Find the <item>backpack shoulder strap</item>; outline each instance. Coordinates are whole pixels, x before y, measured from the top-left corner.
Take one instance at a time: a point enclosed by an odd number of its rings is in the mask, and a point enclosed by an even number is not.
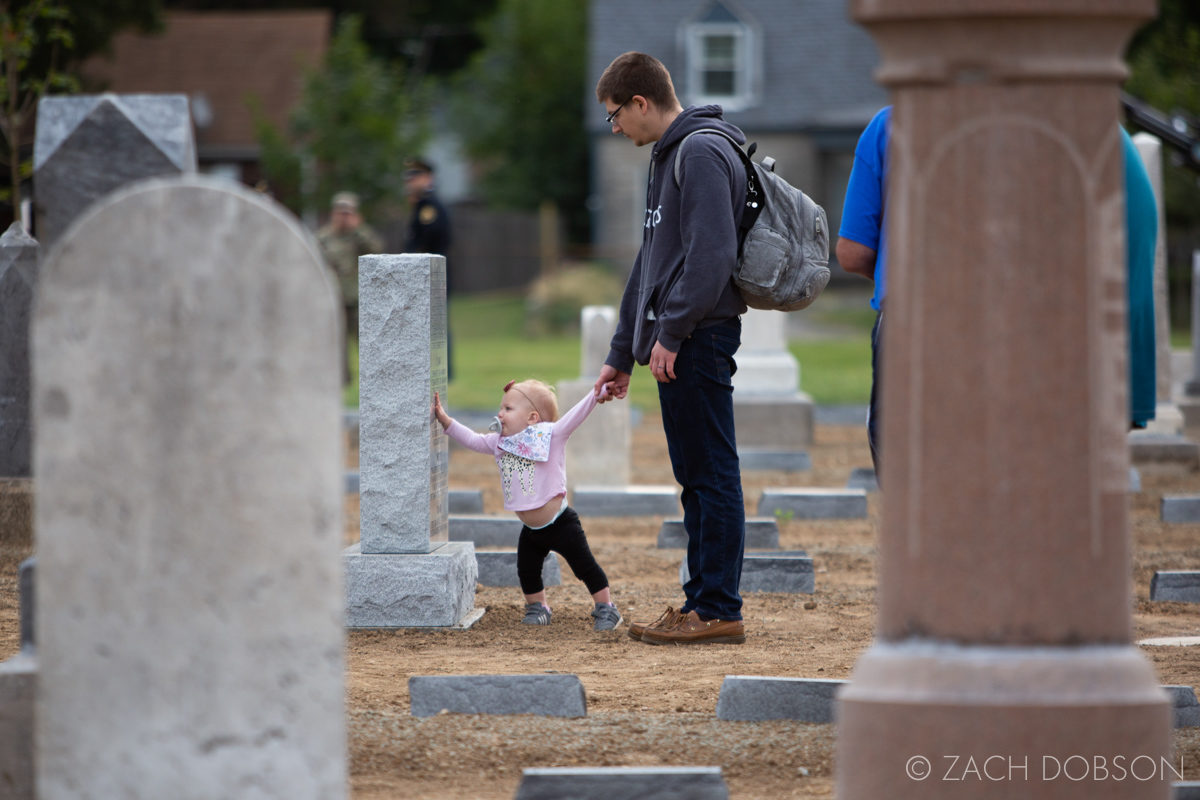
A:
[[[746,234],[756,221],[765,203],[765,199],[760,190],[758,177],[751,156],[756,146],[751,144],[749,153],[727,133],[719,129],[707,128],[694,131],[686,135],[676,148],[673,166],[673,170],[676,186],[680,185],[680,158],[684,144],[693,136],[706,133],[720,135],[731,143],[743,163],[747,179],[746,198],[739,228],[739,257]],[[771,162],[769,169],[773,169],[773,159]]]

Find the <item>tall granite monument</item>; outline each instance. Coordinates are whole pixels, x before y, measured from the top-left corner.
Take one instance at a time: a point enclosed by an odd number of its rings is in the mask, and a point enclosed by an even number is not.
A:
[[[446,333],[445,258],[439,255],[383,254],[359,258],[360,456],[360,542],[345,550],[347,625],[353,628],[469,626],[483,613],[473,607],[478,570],[472,542],[448,541],[447,500],[448,440],[432,412],[433,392],[446,393]]]
[[[888,299],[883,392],[883,508],[876,640],[860,658],[839,700],[836,781],[841,800],[973,798],[1169,798],[1171,708],[1150,664],[1131,641],[1125,326],[1123,163],[1117,116],[1125,46],[1136,25],[1154,14],[1153,0],[853,0],[853,14],[876,37],[883,59],[877,78],[891,89]],[[991,769],[986,780],[958,781],[969,764]]]

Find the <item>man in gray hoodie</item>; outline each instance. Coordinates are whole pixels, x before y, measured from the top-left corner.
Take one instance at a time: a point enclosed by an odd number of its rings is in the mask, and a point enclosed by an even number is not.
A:
[[[605,70],[596,87],[596,98],[604,104],[613,133],[624,135],[639,146],[653,143],[642,242],[625,289],[610,350],[594,388],[608,385],[609,398],[626,396],[634,363],[648,365],[658,385],[662,419],[675,478],[681,486],[690,580],[683,586],[685,601],[679,609],[669,607],[655,622],[630,624],[629,636],[649,644],[744,643],[739,587],[744,549],[744,508],[734,426],[731,379],[736,369],[734,356],[740,344],[741,316],[747,308],[732,281],[738,251],[738,227],[746,195],[746,171],[732,144],[720,135],[696,135],[680,145],[690,132],[715,127],[744,143],[744,133],[723,119],[720,106],[680,107],[669,73],[660,61],[646,54],[630,52],[617,57]],[[677,152],[681,161],[677,184],[673,167]]]

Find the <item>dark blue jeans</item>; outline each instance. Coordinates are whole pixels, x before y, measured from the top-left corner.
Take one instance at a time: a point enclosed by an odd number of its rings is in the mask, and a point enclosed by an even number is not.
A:
[[[674,475],[682,489],[683,521],[688,537],[687,560],[690,579],[683,587],[686,599],[681,611],[696,611],[701,617],[740,621],[742,602],[739,592],[745,536],[745,512],[735,434],[731,379],[736,369],[734,356],[740,344],[741,321],[737,318],[697,330],[681,345],[674,364],[675,380],[658,384],[662,419]]]

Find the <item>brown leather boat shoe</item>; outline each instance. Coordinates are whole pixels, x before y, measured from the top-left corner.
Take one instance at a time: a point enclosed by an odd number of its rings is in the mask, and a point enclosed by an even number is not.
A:
[[[641,641],[645,631],[653,628],[657,629],[670,627],[678,621],[682,616],[679,611],[670,606],[668,606],[661,616],[652,622],[646,623],[630,623],[628,630],[628,634],[631,638]]]
[[[669,629],[657,628],[648,628],[643,631],[641,639],[644,643],[659,645],[668,644],[702,644],[717,643],[740,644],[745,642],[744,626],[742,620],[725,620],[715,619],[703,622],[694,610],[684,615],[678,623]]]

